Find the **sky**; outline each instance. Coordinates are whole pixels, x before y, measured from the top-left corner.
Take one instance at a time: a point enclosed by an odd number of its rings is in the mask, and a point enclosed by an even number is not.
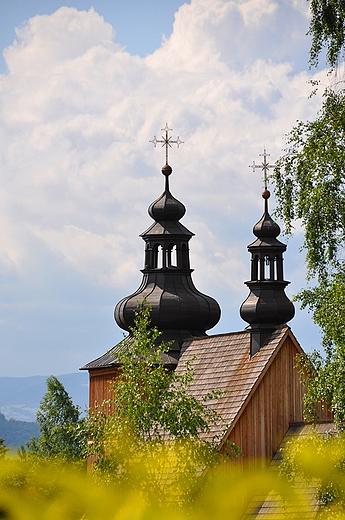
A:
[[[247,245],[253,241],[252,229],[263,213],[261,171],[249,168],[254,159],[259,164],[265,146],[272,165],[282,152],[285,135],[298,120],[313,119],[320,105],[320,94],[309,99],[312,88],[308,81],[315,78],[327,85],[326,71],[308,69],[308,3],[304,0],[155,0],[111,0],[61,2],[57,0],[0,1],[0,45],[3,53],[0,68],[0,337],[1,358],[0,376],[26,376],[70,373],[99,356],[122,339],[122,332],[114,322],[113,309],[119,300],[135,291],[141,283],[145,244],[138,235],[152,224],[146,208],[164,191],[164,179],[160,170],[165,161],[164,149],[149,142],[168,122],[175,140],[178,135],[185,144],[170,150],[169,162],[174,171],[170,179],[171,193],[188,207],[182,223],[196,234],[190,242],[194,284],[200,291],[216,298],[222,309],[221,321],[209,334],[242,330],[246,325],[239,316],[240,304],[247,298],[250,261]],[[305,285],[304,255],[300,250],[304,233],[297,222],[294,238],[282,237],[289,244],[285,257],[285,279],[291,281],[286,291],[290,297]],[[298,310],[290,326],[306,352],[320,346],[320,335],[307,312]],[[271,213],[275,208],[274,195],[270,200]]]

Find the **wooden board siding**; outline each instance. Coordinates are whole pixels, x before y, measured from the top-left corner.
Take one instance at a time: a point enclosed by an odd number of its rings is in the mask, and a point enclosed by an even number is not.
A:
[[[102,403],[105,399],[110,399],[114,396],[111,390],[110,391],[111,382],[116,376],[117,372],[117,368],[110,368],[108,369],[101,369],[93,370],[89,372],[90,377],[89,392],[89,405],[91,409],[93,409]]]
[[[297,352],[296,347],[288,336],[279,351],[247,403],[242,413],[236,418],[227,438],[238,445],[246,459],[256,459],[271,460],[290,424],[303,421],[303,391],[295,364],[295,359]]]
[[[320,422],[332,422],[334,419],[334,417],[329,408],[329,406],[323,404],[319,404],[317,408],[317,414],[319,423]]]
[[[228,440],[237,444],[246,459],[268,461],[272,459],[290,426],[303,423],[303,402],[304,390],[296,364],[296,356],[299,352],[291,338],[287,337],[272,363],[242,412],[234,422],[227,436]],[[318,412],[319,420],[328,422],[334,419],[327,406],[318,405]]]

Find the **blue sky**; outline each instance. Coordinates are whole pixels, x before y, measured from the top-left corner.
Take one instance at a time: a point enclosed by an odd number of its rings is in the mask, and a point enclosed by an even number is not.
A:
[[[240,330],[245,326],[237,312],[248,291],[243,282],[248,279],[250,258],[246,247],[253,239],[252,228],[262,215],[262,177],[248,168],[266,146],[273,163],[284,146],[283,136],[297,120],[312,118],[320,105],[320,95],[308,100],[311,87],[307,80],[317,78],[327,83],[326,72],[308,70],[308,13],[306,0],[192,0],[188,3],[170,0],[93,2],[24,1],[8,2],[1,2],[0,40],[3,56],[0,72],[0,320],[1,376],[50,375],[77,371],[80,366],[104,353],[123,337],[113,319],[113,308],[121,298],[135,291],[140,284],[144,242],[137,236],[151,225],[146,207],[163,192],[164,180],[159,170],[165,161],[163,150],[148,143],[168,123],[186,144],[171,151],[170,163],[173,168],[170,191],[188,207],[183,223],[197,235],[191,240],[191,257],[194,281],[199,290],[216,298],[222,309],[222,319],[213,332]],[[285,261],[285,277],[292,282],[287,291],[290,296],[304,285],[304,258],[299,249],[303,235],[296,222],[296,236],[289,240]],[[298,313],[290,325],[306,351],[319,346],[319,334],[306,312]]]

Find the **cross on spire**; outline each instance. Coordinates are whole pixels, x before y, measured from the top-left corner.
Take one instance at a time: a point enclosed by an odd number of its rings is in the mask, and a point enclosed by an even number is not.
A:
[[[256,168],[261,168],[264,173],[264,187],[266,191],[267,189],[267,173],[269,169],[274,167],[274,165],[270,165],[267,161],[267,157],[271,155],[267,153],[265,147],[264,149],[264,153],[258,155],[264,158],[263,162],[260,164],[255,164],[255,161],[253,161],[253,164],[248,166],[253,168],[253,172],[255,172]]]
[[[172,136],[169,137],[168,132],[173,130],[169,128],[169,127],[167,123],[166,122],[165,128],[161,129],[161,131],[165,131],[165,138],[163,135],[161,140],[158,140],[155,135],[153,139],[154,140],[150,140],[154,145],[155,148],[158,142],[159,143],[163,143],[162,146],[163,148],[165,145],[166,151],[166,165],[168,165],[168,147],[173,147],[170,145],[175,144],[177,144],[177,148],[179,148],[180,144],[183,144],[184,142],[180,140],[179,135],[176,140],[172,140]]]

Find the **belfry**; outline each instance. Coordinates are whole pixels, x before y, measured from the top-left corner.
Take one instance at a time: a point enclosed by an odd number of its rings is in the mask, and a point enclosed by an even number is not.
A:
[[[169,350],[170,360],[178,361],[181,346],[184,340],[193,336],[204,336],[207,330],[215,326],[220,319],[220,309],[218,304],[214,299],[199,292],[193,282],[191,274],[194,270],[190,268],[189,247],[189,242],[193,235],[180,221],[186,211],[185,206],[171,194],[169,186],[169,178],[172,173],[172,169],[168,164],[168,147],[173,143],[181,144],[181,140],[172,141],[168,134],[170,130],[167,124],[164,129],[165,135],[160,142],[154,137],[153,143],[162,142],[166,149],[166,163],[162,169],[162,173],[165,177],[165,189],[161,196],[149,206],[148,212],[154,222],[141,236],[146,244],[142,283],[137,291],[120,301],[115,308],[115,320],[120,327],[128,331],[134,324],[134,312],[138,307],[138,303],[145,301],[151,309],[151,324],[164,334],[160,339],[172,343]]]
[[[264,190],[262,194],[264,201],[264,213],[260,220],[254,225],[253,234],[258,238],[248,246],[248,250],[251,254],[251,277],[250,281],[245,282],[250,290],[250,294],[241,306],[240,313],[243,320],[249,323],[248,329],[251,334],[251,340],[250,355],[252,356],[257,353],[274,330],[292,319],[294,315],[294,306],[285,293],[285,287],[290,283],[284,280],[283,271],[283,254],[286,250],[286,246],[276,238],[280,233],[280,229],[277,223],[273,221],[268,211],[268,200],[271,194],[267,188],[267,171],[270,166],[267,162],[266,150],[263,151],[264,162],[259,166],[264,172]],[[258,166],[253,163],[253,171]]]
[[[248,329],[251,333],[251,347],[250,352],[251,356],[258,352],[272,332],[279,326],[285,324],[294,317],[294,306],[285,293],[285,288],[289,283],[283,278],[283,253],[286,249],[286,245],[279,241],[277,237],[280,233],[280,228],[272,219],[268,211],[268,200],[270,193],[266,188],[262,195],[264,199],[264,213],[261,219],[253,228],[253,232],[257,239],[247,247],[251,255],[251,277],[250,281],[245,282],[250,290],[250,294],[241,306],[240,313],[242,319],[249,323]]]

